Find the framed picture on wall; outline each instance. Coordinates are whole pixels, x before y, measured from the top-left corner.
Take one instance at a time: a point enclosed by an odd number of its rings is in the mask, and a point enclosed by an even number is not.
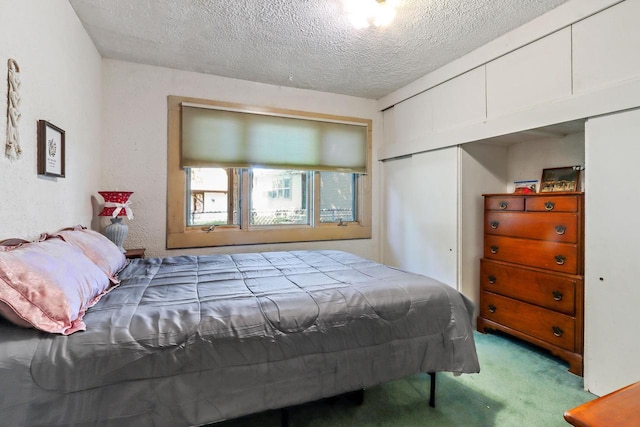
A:
[[[58,127],[44,120],[39,120],[37,130],[38,160],[38,174],[55,177],[65,177],[65,131]]]
[[[543,169],[540,188],[540,192],[563,192],[578,191],[578,186],[580,171],[580,166],[569,166],[566,167]]]

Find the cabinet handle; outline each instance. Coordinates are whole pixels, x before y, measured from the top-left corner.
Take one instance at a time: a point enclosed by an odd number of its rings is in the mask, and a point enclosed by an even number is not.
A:
[[[555,205],[555,203],[551,201],[548,201],[544,203],[545,210],[550,211],[554,209]]]
[[[562,336],[564,332],[560,327],[554,326],[552,327],[553,333],[553,335],[557,337],[561,337]]]
[[[556,301],[561,301],[563,298],[563,293],[560,291],[555,290],[551,293],[553,294],[553,299]]]
[[[566,226],[561,225],[557,225],[556,227],[555,225],[555,230],[558,235],[564,235],[566,231]]]
[[[508,205],[508,202],[506,201],[500,201],[499,203],[499,207],[502,211],[503,210],[507,209]]]
[[[490,252],[493,254],[497,254],[499,248],[497,248],[499,247],[494,245],[490,247]]]
[[[491,304],[489,304],[488,308],[491,313],[495,313],[497,309],[497,307],[495,305]]]
[[[499,225],[499,222],[497,221],[491,221],[490,226],[493,229],[497,229]]]
[[[488,279],[489,284],[495,284],[496,282],[496,277],[492,275],[490,275],[489,274]]]
[[[559,265],[564,265],[566,260],[566,257],[562,255],[556,255],[555,258],[556,264]]]

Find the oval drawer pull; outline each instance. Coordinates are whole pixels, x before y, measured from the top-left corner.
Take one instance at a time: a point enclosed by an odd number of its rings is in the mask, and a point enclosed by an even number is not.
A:
[[[499,247],[494,245],[493,244],[490,248],[490,252],[493,254],[497,254]]]
[[[496,277],[492,275],[489,275],[488,278],[488,283],[491,284],[495,284],[496,282]]]
[[[508,205],[508,202],[506,201],[500,201],[499,203],[499,207],[502,211],[503,210],[507,209]]]
[[[551,201],[548,201],[544,203],[545,210],[550,211],[554,209],[555,207],[555,203]]]
[[[562,336],[564,332],[560,327],[554,326],[552,327],[553,333],[553,335],[557,337],[561,337]]]
[[[557,265],[564,265],[566,260],[566,257],[562,255],[557,255],[554,257]]]
[[[499,222],[497,221],[491,221],[490,226],[493,229],[497,229],[499,225]]]
[[[555,290],[552,292],[553,298],[556,301],[561,301],[563,298],[563,293],[560,291]]]
[[[488,308],[491,313],[495,313],[497,309],[497,307],[495,305],[491,304],[489,304]]]
[[[558,235],[564,235],[566,231],[566,226],[561,225],[557,225],[556,227],[555,225],[555,230]]]

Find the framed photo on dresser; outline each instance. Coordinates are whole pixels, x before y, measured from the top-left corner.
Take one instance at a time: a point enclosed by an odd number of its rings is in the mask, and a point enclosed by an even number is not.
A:
[[[578,191],[578,185],[581,166],[567,166],[569,167],[564,167],[543,169],[540,187],[540,192],[571,192]]]

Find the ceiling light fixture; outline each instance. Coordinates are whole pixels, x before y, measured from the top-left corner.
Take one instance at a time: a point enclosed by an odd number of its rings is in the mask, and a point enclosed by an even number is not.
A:
[[[354,26],[359,29],[368,27],[371,25],[378,27],[383,27],[390,24],[396,16],[396,8],[401,0],[344,0],[345,10]]]

